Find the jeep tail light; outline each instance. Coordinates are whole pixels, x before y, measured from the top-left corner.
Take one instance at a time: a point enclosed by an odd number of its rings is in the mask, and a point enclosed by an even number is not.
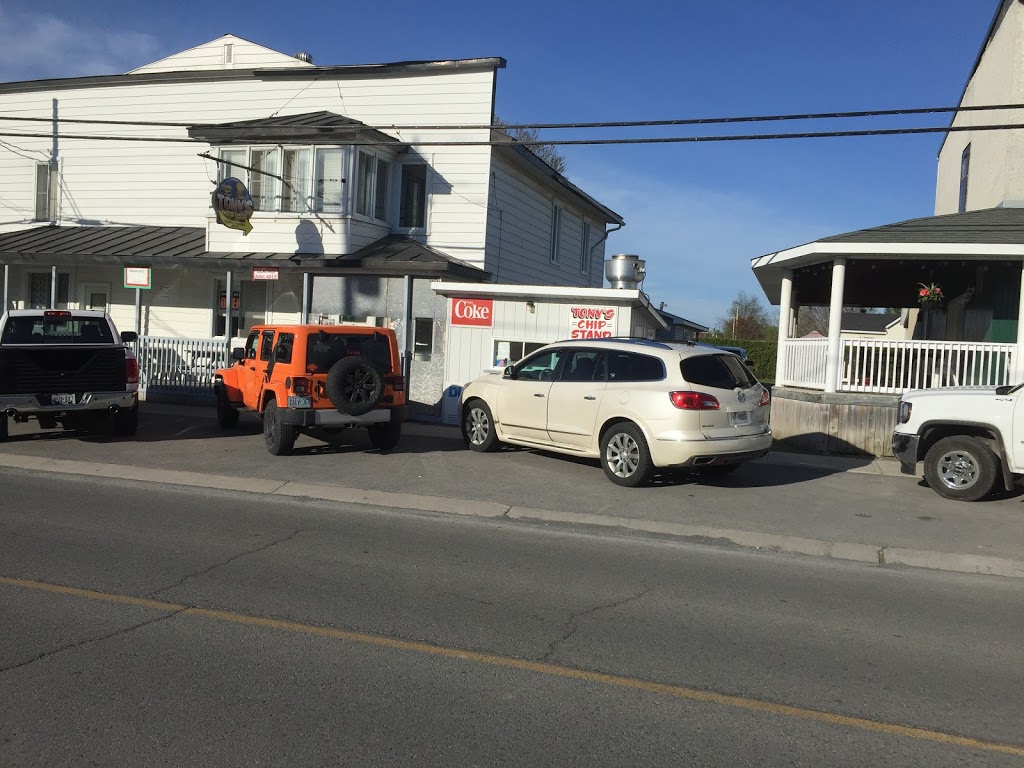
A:
[[[292,387],[295,394],[303,396],[310,394],[309,380],[302,377],[295,377],[292,381]]]
[[[704,393],[689,391],[672,391],[669,395],[673,405],[677,408],[687,410],[718,410],[720,407],[719,401],[714,396]]]
[[[133,356],[129,356],[125,358],[125,375],[127,384],[139,384],[139,368],[137,359]]]
[[[405,387],[404,376],[400,375],[394,375],[387,378],[387,383],[390,384],[394,391],[404,391]]]
[[[766,389],[764,389],[760,397],[759,406],[766,406],[770,405],[771,399],[770,392]]]

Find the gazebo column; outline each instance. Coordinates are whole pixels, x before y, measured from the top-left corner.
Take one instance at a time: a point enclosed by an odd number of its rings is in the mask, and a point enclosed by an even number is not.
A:
[[[842,354],[841,339],[841,325],[846,265],[846,259],[834,259],[832,272],[831,293],[828,334],[828,341],[825,376],[825,392],[830,393],[836,392],[838,388],[840,367]]]
[[[792,270],[786,270],[783,275],[781,289],[780,310],[778,330],[777,361],[775,375],[775,385],[783,385],[787,382],[784,379],[788,346],[787,342],[791,335],[792,321],[792,298],[793,276]]]
[[[9,265],[4,265],[3,286],[3,306],[0,310],[0,314],[7,312],[9,309]]]
[[[1024,381],[1024,263],[1022,263],[1021,271],[1020,290],[1020,295],[1018,307],[1017,349],[1014,357],[1013,372],[1013,379],[1008,383],[1013,384],[1017,384]]]
[[[310,295],[310,274],[304,271],[302,275],[302,289],[301,312],[300,322],[306,325],[309,321]]]

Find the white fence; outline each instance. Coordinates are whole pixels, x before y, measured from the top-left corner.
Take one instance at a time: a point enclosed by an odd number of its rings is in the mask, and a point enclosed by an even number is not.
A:
[[[213,378],[215,370],[229,364],[229,343],[223,339],[195,339],[142,336],[136,346],[140,372],[140,388],[144,397],[161,396],[190,399],[205,399],[213,397]]]
[[[824,390],[828,342],[828,338],[812,338],[810,339],[790,339],[786,341],[785,369],[779,384],[814,389]]]
[[[953,386],[997,386],[1012,383],[1017,345],[970,342],[911,341],[843,337],[841,341],[842,350],[838,380],[838,391],[886,394],[900,394],[909,390]],[[785,368],[780,384],[824,390],[828,339],[791,339],[787,341]]]

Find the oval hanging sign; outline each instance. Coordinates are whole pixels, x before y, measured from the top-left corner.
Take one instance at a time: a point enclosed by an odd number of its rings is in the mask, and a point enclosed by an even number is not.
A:
[[[254,206],[249,193],[242,181],[234,177],[228,177],[219,183],[212,196],[212,205],[219,223],[229,228],[241,230],[245,236],[253,229],[249,220],[254,210]]]

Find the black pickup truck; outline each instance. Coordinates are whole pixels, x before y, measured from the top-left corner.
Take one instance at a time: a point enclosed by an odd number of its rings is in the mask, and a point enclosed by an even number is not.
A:
[[[42,427],[100,431],[116,435],[135,435],[138,423],[138,393],[139,371],[136,356],[128,344],[137,338],[133,331],[119,334],[109,316],[102,311],[46,310],[13,310],[0,317],[0,440],[7,438],[9,418],[21,423],[36,418]]]

